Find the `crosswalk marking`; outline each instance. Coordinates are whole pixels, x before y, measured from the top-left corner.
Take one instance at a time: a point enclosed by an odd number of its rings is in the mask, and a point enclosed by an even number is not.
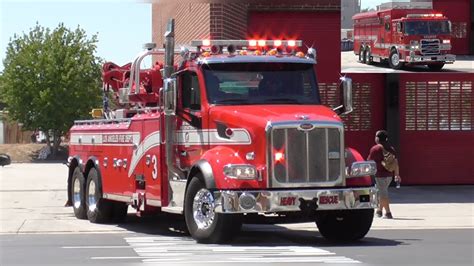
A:
[[[178,237],[159,237],[126,237],[125,240],[136,253],[143,263],[179,263],[195,261],[201,263],[249,263],[253,262],[264,263],[327,263],[356,264],[362,262],[343,256],[339,256],[332,252],[320,248],[304,246],[256,246],[251,245],[239,246],[204,244],[199,244],[190,238]],[[93,257],[93,259],[99,260],[110,259],[119,259],[110,257]],[[124,259],[130,259],[133,257],[120,257]]]

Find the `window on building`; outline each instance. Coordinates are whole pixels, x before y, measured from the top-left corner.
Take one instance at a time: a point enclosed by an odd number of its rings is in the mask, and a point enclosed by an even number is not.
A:
[[[372,83],[353,83],[353,112],[348,115],[342,117],[347,131],[365,131],[372,130],[372,94],[371,96],[372,87]],[[320,95],[322,104],[333,108],[339,105],[340,90],[338,83],[319,83]]]
[[[472,106],[474,99],[474,94],[472,82],[468,81],[432,81],[428,82],[406,82],[406,95],[405,130],[420,131],[433,130],[447,131],[470,130],[474,129],[473,125],[473,119]]]

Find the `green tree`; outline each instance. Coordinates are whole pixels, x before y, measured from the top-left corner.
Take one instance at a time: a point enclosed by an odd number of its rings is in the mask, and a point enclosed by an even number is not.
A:
[[[53,31],[37,24],[29,33],[19,36],[15,34],[8,45],[5,59],[3,60],[4,69],[0,82],[0,98],[7,106],[10,118],[23,124],[23,128],[27,130],[40,130],[46,133],[47,142],[55,155],[61,142],[61,136],[65,135],[73,124],[73,120],[86,118],[91,108],[99,106],[101,91],[101,63],[99,58],[95,56],[97,39],[96,34],[89,38],[81,27],[71,30],[60,24]],[[51,136],[54,142],[49,141]]]

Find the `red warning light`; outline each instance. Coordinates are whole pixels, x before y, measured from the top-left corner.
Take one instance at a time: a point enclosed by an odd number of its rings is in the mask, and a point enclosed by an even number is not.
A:
[[[288,45],[289,47],[293,47],[296,46],[296,41],[294,40],[288,40]]]
[[[210,40],[206,39],[202,41],[203,46],[210,46],[210,42],[211,44]]]
[[[262,47],[266,45],[266,41],[264,40],[258,40],[258,46],[261,46]]]
[[[255,40],[249,40],[249,45],[250,47],[254,47],[257,46],[257,41]]]
[[[274,43],[275,48],[276,47],[281,46],[282,42],[281,40],[275,40]]]

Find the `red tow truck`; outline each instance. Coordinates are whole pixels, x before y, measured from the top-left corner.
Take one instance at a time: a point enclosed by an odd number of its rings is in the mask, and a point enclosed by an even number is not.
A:
[[[392,69],[399,69],[405,65],[426,65],[432,70],[441,70],[445,64],[452,64],[456,59],[455,55],[450,54],[451,46],[451,22],[441,13],[431,9],[421,8],[410,8],[402,6],[378,11],[360,13],[353,16],[354,24],[354,54],[359,56],[359,61],[368,64],[375,62],[387,61]]]
[[[134,207],[139,215],[158,212],[166,212],[184,215],[188,232],[200,243],[219,243],[230,240],[240,229],[242,223],[258,220],[265,221],[315,221],[322,235],[331,240],[355,240],[364,237],[371,227],[373,210],[377,203],[376,190],[371,179],[376,170],[374,161],[365,161],[357,151],[344,146],[344,126],[339,115],[352,112],[351,81],[348,77],[341,80],[341,105],[333,109],[321,105],[314,67],[316,63],[316,51],[311,47],[303,54],[301,40],[207,40],[193,41],[192,46],[180,48],[181,63],[174,65],[174,20],[170,20],[165,37],[165,49],[157,49],[151,44],[129,64],[122,67],[107,62],[103,68],[104,89],[113,89],[121,103],[117,109],[111,111],[105,103],[101,119],[76,121],[71,129],[68,186],[68,192],[76,217],[96,223],[120,221],[126,217],[128,205]],[[146,56],[164,56],[164,64],[156,63],[151,69],[141,69],[141,63]]]

